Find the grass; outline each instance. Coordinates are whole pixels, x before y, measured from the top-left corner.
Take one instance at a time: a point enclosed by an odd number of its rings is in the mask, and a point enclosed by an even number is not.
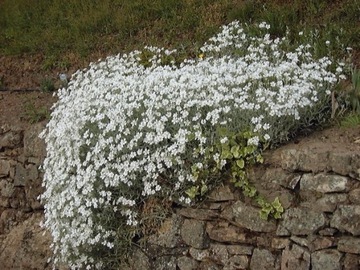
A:
[[[261,0],[245,0],[241,1],[229,0],[189,0],[185,1],[171,0],[155,0],[151,1],[137,0],[105,0],[87,1],[71,0],[67,1],[53,0],[46,1],[4,0],[0,2],[0,55],[23,55],[39,53],[45,55],[44,69],[50,69],[60,66],[70,67],[69,53],[74,53],[81,58],[87,58],[97,54],[107,55],[142,47],[147,44],[183,49],[191,56],[197,53],[197,45],[203,43],[208,37],[216,32],[219,26],[236,19],[248,23],[266,20],[272,25],[271,31],[273,35],[283,35],[288,26],[295,33],[307,29],[320,28],[319,43],[329,39],[332,45],[339,36],[339,41],[356,50],[360,50],[360,0],[341,0],[337,1],[315,0],[273,0],[269,1]]]

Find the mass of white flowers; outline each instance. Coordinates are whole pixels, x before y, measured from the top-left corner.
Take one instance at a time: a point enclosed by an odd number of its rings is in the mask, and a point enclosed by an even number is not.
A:
[[[185,60],[180,64],[163,64],[162,59],[177,52],[147,46],[144,50],[153,55],[144,66],[141,51],[134,51],[128,54],[114,56],[90,65],[88,69],[75,72],[67,88],[58,91],[59,100],[53,107],[51,119],[42,135],[45,139],[47,147],[47,156],[43,165],[45,191],[41,198],[45,206],[45,226],[52,233],[55,264],[65,262],[72,268],[104,268],[102,256],[96,257],[97,251],[105,249],[110,251],[116,247],[118,226],[139,226],[137,204],[147,197],[160,194],[179,202],[188,203],[192,200],[183,192],[196,181],[191,172],[191,166],[206,168],[203,157],[206,148],[218,141],[224,142],[228,138],[218,138],[216,131],[221,126],[233,131],[249,130],[257,134],[247,144],[258,145],[261,140],[276,140],[280,135],[279,130],[286,133],[288,128],[292,128],[309,108],[327,99],[331,89],[340,78],[341,67],[333,74],[329,68],[332,62],[329,58],[314,59],[311,52],[311,45],[304,44],[291,51],[286,50],[287,38],[271,38],[267,31],[271,26],[265,23],[257,25],[257,35],[250,35],[247,27],[234,21],[201,47],[201,56],[196,59]],[[214,160],[218,162],[219,154],[214,154]]]

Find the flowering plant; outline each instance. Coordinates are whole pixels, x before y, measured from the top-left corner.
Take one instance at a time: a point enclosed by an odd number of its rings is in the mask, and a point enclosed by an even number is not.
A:
[[[224,144],[229,139],[217,131],[224,126],[230,133],[248,130],[254,135],[247,139],[247,145],[259,146],[260,142],[277,142],[283,140],[292,129],[297,128],[312,106],[326,106],[331,88],[341,77],[341,67],[334,73],[330,71],[331,61],[327,56],[316,60],[311,53],[311,45],[300,45],[293,51],[287,51],[288,37],[272,39],[267,31],[270,26],[265,23],[255,26],[242,26],[237,21],[223,27],[221,32],[209,40],[201,49],[201,57],[176,63],[176,52],[160,48],[147,47],[143,50],[110,57],[74,74],[67,87],[58,91],[59,100],[53,107],[51,119],[42,135],[45,139],[47,147],[47,156],[43,164],[45,193],[41,197],[45,207],[45,226],[52,232],[55,263],[66,262],[71,268],[106,268],[104,254],[116,254],[119,249],[122,228],[140,226],[138,216],[138,204],[151,196],[165,197],[177,202],[189,204],[192,200],[187,191],[199,180],[193,171],[206,170],[209,161],[219,164],[219,172],[226,164],[226,159],[218,153],[212,153],[211,158],[207,157],[209,147],[219,143]],[[212,175],[204,180],[203,186],[210,187],[220,180],[220,175]]]

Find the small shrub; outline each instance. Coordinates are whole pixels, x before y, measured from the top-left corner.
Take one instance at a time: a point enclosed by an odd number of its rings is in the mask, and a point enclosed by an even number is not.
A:
[[[132,238],[143,225],[139,217],[139,208],[147,201],[157,198],[165,199],[181,204],[190,204],[220,182],[224,173],[233,176],[233,182],[252,198],[257,193],[246,179],[245,166],[261,161],[261,150],[265,145],[285,141],[289,133],[317,117],[319,110],[328,107],[330,90],[342,76],[339,68],[337,74],[331,71],[334,64],[330,57],[314,58],[311,44],[290,45],[287,36],[272,39],[268,33],[271,26],[263,22],[259,25],[241,25],[236,21],[223,27],[220,33],[209,40],[201,49],[200,58],[186,59],[180,63],[176,59],[176,51],[152,47],[122,55],[113,56],[97,63],[92,63],[88,69],[76,72],[68,86],[58,91],[59,100],[55,105],[47,128],[43,133],[47,146],[47,155],[43,167],[45,192],[41,197],[45,207],[45,225],[53,236],[54,263],[66,262],[72,268],[98,268],[111,269],[129,244]],[[283,210],[278,200],[268,203],[258,196],[257,200],[262,209],[263,218],[272,215],[278,217]]]

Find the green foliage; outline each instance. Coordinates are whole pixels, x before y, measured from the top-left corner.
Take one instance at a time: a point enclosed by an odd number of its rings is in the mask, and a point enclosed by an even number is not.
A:
[[[56,90],[53,80],[49,78],[45,78],[41,81],[40,85],[40,89],[45,92],[52,92]]]
[[[32,101],[28,100],[26,102],[25,100],[24,106],[25,110],[24,111],[23,118],[31,124],[33,124],[42,121],[46,119],[49,119],[50,115],[50,114],[49,110],[45,107],[41,106],[42,107],[37,107]]]
[[[193,1],[157,0],[152,1],[134,0],[107,0],[85,1],[73,0],[67,1],[53,0],[45,1],[5,0],[0,2],[0,54],[44,53],[50,59],[58,56],[62,57],[62,52],[71,51],[85,57],[95,52],[105,51],[109,54],[117,53],[125,48],[132,50],[143,44],[148,44],[177,47],[186,46],[187,53],[192,56],[194,45],[202,43],[217,30],[220,25],[236,20],[246,23],[266,21],[272,25],[271,34],[275,36],[284,35],[287,30],[296,33],[323,26],[319,35],[325,37],[317,41],[325,50],[324,41],[329,40],[333,43],[332,37],[339,36],[339,42],[359,50],[360,30],[355,22],[360,20],[360,0],[342,0],[338,1],[335,9],[329,1],[306,0],[282,1],[249,0],[243,1],[213,0]],[[63,58],[46,63],[46,67],[61,65],[69,65]],[[300,37],[293,36],[294,42]]]
[[[353,112],[360,114],[360,70],[354,69],[352,72],[352,83],[351,88],[348,94],[349,96],[349,100],[350,106]]]
[[[261,208],[260,213],[260,217],[264,219],[272,218],[279,219],[284,210],[278,198],[276,198],[272,203],[267,201],[261,196],[253,185],[249,181],[246,170],[251,166],[259,163],[263,163],[263,158],[260,152],[268,146],[264,141],[261,150],[257,146],[249,144],[249,140],[257,136],[249,131],[234,133],[236,132],[231,132],[225,127],[218,128],[215,142],[213,146],[206,149],[205,162],[209,165],[204,167],[206,169],[198,168],[195,164],[192,168],[193,177],[196,179],[196,184],[187,190],[186,193],[191,199],[198,197],[204,196],[208,188],[205,181],[210,175],[218,174],[227,175],[231,182],[236,187],[240,188],[245,196],[251,198],[258,203]],[[220,157],[215,163],[212,158],[214,154],[219,154]],[[221,164],[224,159],[227,165],[223,168]]]

